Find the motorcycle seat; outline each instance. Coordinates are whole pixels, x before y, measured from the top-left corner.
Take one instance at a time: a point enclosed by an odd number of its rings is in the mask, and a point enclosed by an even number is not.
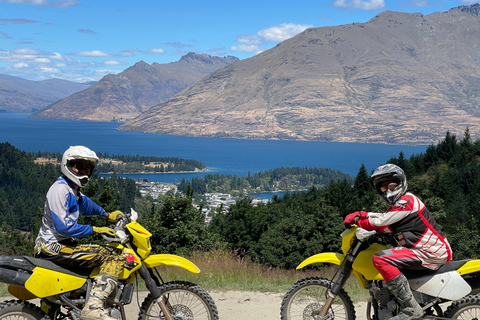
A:
[[[471,259],[466,259],[464,260],[452,261],[441,266],[437,271],[439,273],[447,272],[459,269],[461,267]]]
[[[61,265],[45,259],[29,257],[30,256],[23,256],[23,258],[35,266],[37,266],[46,269],[52,270],[63,273],[83,278],[88,278],[94,268],[84,268],[73,266],[65,265]]]
[[[412,279],[422,277],[428,275],[430,275],[444,273],[456,270],[463,266],[466,262],[471,261],[468,259],[463,260],[453,261],[452,261],[448,263],[444,264],[438,269],[437,270],[425,269],[418,270],[416,269],[403,269],[399,270],[409,279]]]

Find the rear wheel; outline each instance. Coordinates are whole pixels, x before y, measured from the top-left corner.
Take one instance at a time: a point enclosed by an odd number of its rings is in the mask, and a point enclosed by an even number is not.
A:
[[[325,302],[332,283],[330,280],[319,278],[309,278],[298,281],[290,288],[285,295],[281,305],[281,320],[313,320],[320,319],[319,313]],[[347,293],[342,289],[335,299],[324,319],[347,320],[355,320],[355,311],[353,303]]]
[[[19,300],[11,300],[4,302],[0,303],[0,320],[38,320],[42,319],[46,320],[50,318],[39,308],[35,305],[31,303]]]
[[[461,320],[462,319],[476,320],[480,319],[480,295],[471,295],[463,298],[452,303],[446,310],[444,315],[446,318],[457,319]]]
[[[214,302],[210,295],[201,287],[193,283],[187,282],[174,281],[166,283],[159,287],[160,293],[166,300],[166,304],[174,320],[218,320],[218,311]],[[150,293],[145,299],[141,307],[139,315],[139,320],[164,320],[165,318],[158,305]]]

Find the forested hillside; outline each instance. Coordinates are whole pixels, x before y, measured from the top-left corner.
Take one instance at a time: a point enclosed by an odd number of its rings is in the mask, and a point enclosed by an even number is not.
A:
[[[32,219],[38,214],[39,204],[43,207],[46,192],[52,183],[59,176],[60,168],[50,164],[43,165],[35,164],[31,155],[17,149],[9,143],[0,143],[0,225],[4,223],[9,224],[12,228],[27,231],[31,231],[33,226]]]
[[[328,185],[331,181],[344,180],[350,181],[352,177],[340,171],[326,168],[314,168],[289,167],[285,168],[277,168],[251,174],[250,172],[245,176],[213,174],[209,174],[202,178],[193,178],[189,183],[184,179],[178,184],[178,189],[186,193],[189,185],[192,187],[194,192],[200,194],[215,192],[231,193],[236,196],[254,192],[282,191],[295,190],[306,190],[312,186],[321,187]]]
[[[171,172],[202,171],[207,167],[200,161],[175,157],[162,157],[150,156],[130,155],[119,155],[97,152],[96,153],[100,160],[97,164],[95,172],[100,174],[109,173],[129,173],[152,172],[158,173]],[[63,154],[58,152],[53,152],[39,151],[32,154],[37,162],[46,161],[60,163]]]

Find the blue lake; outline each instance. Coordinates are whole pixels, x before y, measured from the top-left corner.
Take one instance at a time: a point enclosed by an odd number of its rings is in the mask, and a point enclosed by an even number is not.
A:
[[[32,119],[28,119],[28,114],[20,114],[0,113],[0,142],[8,142],[22,151],[41,151],[62,152],[72,145],[84,145],[98,152],[113,154],[149,155],[193,159],[203,162],[209,169],[207,173],[181,173],[125,175],[135,179],[142,178],[152,181],[169,182],[179,182],[183,178],[189,180],[194,177],[201,177],[208,173],[235,174],[239,176],[280,167],[324,167],[342,171],[355,177],[363,162],[369,171],[403,151],[406,157],[424,152],[428,146],[393,145],[354,143],[253,140],[174,136],[149,134],[116,130],[120,123]]]

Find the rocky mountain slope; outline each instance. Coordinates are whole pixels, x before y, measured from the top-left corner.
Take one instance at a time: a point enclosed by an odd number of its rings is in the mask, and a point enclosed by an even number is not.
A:
[[[33,112],[43,108],[50,104],[74,93],[88,88],[90,84],[77,83],[65,80],[57,79],[52,79],[40,81],[32,81],[8,75],[0,74],[0,112],[27,113]]]
[[[436,143],[448,130],[461,136],[467,127],[476,138],[480,130],[480,5],[476,4],[427,15],[387,11],[376,16],[367,22],[331,27],[312,28],[254,57],[236,62],[213,73],[169,100],[151,108],[135,119],[123,125],[119,129],[164,134],[243,138],[337,141],[350,142],[411,143]]]
[[[50,105],[30,117],[38,118],[103,121],[123,121],[134,118],[151,107],[166,100],[195,83],[212,72],[233,62],[238,61],[237,57],[217,57],[204,54],[189,53],[176,62],[165,64],[154,63],[150,65],[142,61],[116,75],[107,75],[94,85],[85,90],[76,93]]]

